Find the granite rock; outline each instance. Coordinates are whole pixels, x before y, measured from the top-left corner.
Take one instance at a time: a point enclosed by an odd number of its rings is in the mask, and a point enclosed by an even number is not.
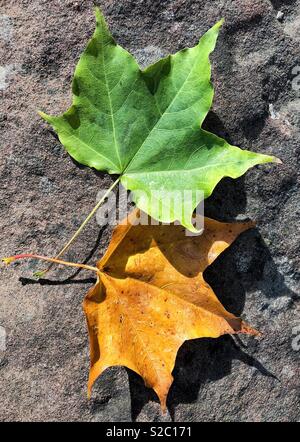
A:
[[[93,282],[93,275],[58,267],[38,283],[32,279],[32,272],[40,267],[32,261],[1,269],[0,334],[0,421],[272,421],[300,421],[300,375],[299,228],[300,56],[299,49],[300,27],[300,0],[240,0],[163,0],[89,1],[3,0],[0,12],[0,133],[2,154],[0,158],[1,182],[1,256],[30,250],[53,256],[75,230],[93,205],[98,191],[111,183],[111,178],[78,165],[66,154],[52,132],[35,112],[39,109],[56,114],[66,109],[70,102],[70,83],[75,64],[94,28],[93,5],[99,2],[117,40],[145,65],[166,54],[195,44],[200,35],[223,16],[225,21],[212,61],[215,96],[213,107],[205,122],[205,127],[243,148],[275,155],[283,161],[282,165],[257,166],[239,180],[223,179],[205,205],[206,215],[222,220],[255,219],[258,227],[243,234],[206,272],[205,276],[227,309],[244,318],[263,333],[262,339],[226,337],[188,341],[179,351],[166,415],[162,415],[155,395],[145,387],[138,376],[123,367],[108,369],[97,383],[90,402],[86,397],[86,386],[89,366],[88,337],[81,305],[84,295]],[[105,251],[111,234],[110,228],[99,228],[94,219],[68,253],[68,259],[93,263]]]

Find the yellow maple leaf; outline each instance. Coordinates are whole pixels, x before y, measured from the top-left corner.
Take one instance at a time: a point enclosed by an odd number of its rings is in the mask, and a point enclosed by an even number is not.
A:
[[[109,246],[105,255],[97,264],[99,275],[97,283],[88,293],[84,301],[84,309],[87,319],[90,341],[91,365],[88,386],[89,395],[96,379],[110,366],[125,366],[139,374],[145,381],[146,386],[153,388],[160,400],[162,410],[166,409],[167,394],[173,381],[172,372],[178,350],[185,340],[207,337],[216,338],[224,334],[245,333],[257,336],[258,332],[225,309],[203,277],[203,272],[236,238],[242,232],[252,227],[254,223],[221,223],[208,218],[204,218],[204,233],[199,236],[186,236],[184,227],[177,225],[140,225],[135,223],[140,213],[136,210],[129,215],[127,224],[122,223],[115,229]]]

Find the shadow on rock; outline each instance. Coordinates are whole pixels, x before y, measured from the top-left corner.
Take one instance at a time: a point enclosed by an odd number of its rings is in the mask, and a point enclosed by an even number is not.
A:
[[[245,288],[251,288],[252,290],[258,290],[267,298],[279,298],[284,296],[294,300],[299,299],[299,295],[291,290],[285,283],[285,276],[278,271],[278,266],[274,261],[267,245],[257,229],[255,229],[248,233],[252,239],[253,248],[252,254],[249,258],[247,266],[248,268],[246,272],[242,275],[243,283]],[[293,276],[296,280],[296,276],[294,273]]]
[[[226,309],[237,316],[241,316],[244,310],[246,291],[261,290],[266,297],[279,297],[284,295],[295,296],[285,284],[283,275],[279,273],[268,248],[258,230],[254,228],[243,233],[204,273],[205,280],[209,283]],[[179,403],[194,403],[197,399],[201,388],[205,383],[218,380],[228,376],[231,372],[233,360],[238,360],[258,370],[262,375],[278,379],[262,363],[250,354],[259,344],[257,340],[251,339],[246,350],[238,335],[233,337],[227,335],[217,339],[204,338],[185,342],[181,347],[178,353],[175,367],[173,371],[174,379],[168,398],[168,408],[173,419],[176,407]],[[223,215],[221,220],[232,221],[239,213],[243,213],[246,208],[246,194],[244,188],[244,179],[237,180],[225,179],[218,185],[212,197],[208,199],[205,205],[205,215],[219,219]],[[158,401],[154,392],[146,388],[142,379],[128,369],[132,406],[132,419],[135,420],[144,406],[149,401]],[[260,307],[261,299],[256,301]]]
[[[238,360],[252,367],[255,367],[262,375],[277,379],[276,376],[266,369],[259,361],[242,349],[237,339],[227,335],[217,339],[206,338],[187,341],[182,345],[178,353],[175,367],[173,371],[174,381],[170,390],[167,404],[172,420],[174,420],[174,416],[177,405],[184,403],[192,403],[197,401],[200,389],[205,383],[215,381],[223,378],[231,374],[232,360]],[[159,402],[153,390],[146,388],[142,379],[134,372],[128,370],[128,375],[131,395],[132,413],[132,420],[135,421],[141,410],[147,402],[152,401]]]
[[[293,5],[298,0],[270,0],[270,2],[275,9],[278,9],[283,6],[288,5]]]
[[[197,400],[201,386],[208,382],[219,380],[230,374],[233,360],[238,360],[252,367],[254,367],[264,376],[276,378],[276,376],[270,372],[256,359],[241,348],[232,337],[227,335],[217,339],[205,338],[186,342],[181,348],[178,353],[175,368],[173,372],[174,378],[174,382],[171,388],[168,401],[168,406],[171,416],[174,417],[175,407],[181,403],[192,403]]]
[[[39,279],[35,279],[20,277],[19,280],[23,285],[33,284],[48,285],[57,285],[80,284],[96,284],[96,278],[75,279],[75,278],[82,270],[80,268],[67,278],[63,280],[53,280],[41,278]],[[99,231],[97,238],[92,248],[82,263],[87,264],[95,254],[99,248],[101,239],[105,226],[103,226]]]
[[[211,132],[218,136],[227,139],[225,140],[231,144],[232,144],[232,140],[230,139],[230,135],[228,131],[226,129],[222,121],[217,114],[213,111],[209,111],[202,125],[202,128],[207,131]]]
[[[250,366],[255,368],[264,376],[277,377],[249,353],[259,344],[257,340],[251,339],[246,351],[244,345],[237,335],[233,337],[227,335],[217,339],[205,338],[187,341],[182,345],[178,353],[174,370],[174,382],[170,391],[168,401],[168,408],[173,419],[176,406],[181,403],[192,403],[197,400],[201,387],[206,383],[224,378],[230,374],[233,360],[239,360]],[[255,228],[242,234],[229,249],[224,252],[204,273],[205,279],[212,287],[226,309],[238,316],[242,314],[245,302],[245,288],[253,288],[253,284],[262,278],[262,270],[266,264],[271,262],[270,253],[261,238],[259,233]],[[135,420],[144,406],[149,401],[158,401],[154,392],[146,388],[142,379],[134,373],[128,370],[132,404],[132,419]],[[250,258],[250,262],[239,263],[238,255],[241,250]],[[282,289],[286,289],[283,278],[273,267],[275,273],[272,277],[277,281],[281,281]]]
[[[177,356],[176,363],[173,373],[174,377],[174,382],[169,394],[168,405],[170,413],[173,419],[176,406],[181,403],[192,403],[196,401],[202,385],[208,382],[218,380],[231,374],[232,360],[239,360],[250,366],[254,367],[264,376],[276,377],[257,360],[243,349],[242,344],[238,337],[224,336],[218,339],[212,339],[204,338],[185,342],[180,349]],[[236,261],[236,256],[240,248],[250,253],[256,238],[260,239],[259,233],[254,229],[245,233],[205,271],[205,279],[212,287],[226,309],[238,316],[242,314],[245,302],[245,292],[244,283],[246,278],[250,281],[261,277],[253,272],[255,267],[260,274],[261,269],[254,265],[249,276],[241,273]],[[158,401],[153,391],[146,389],[141,378],[132,372],[128,371],[132,401],[132,417],[134,421],[147,401]],[[255,258],[270,260],[270,256],[267,250],[262,249],[263,243],[259,243],[260,247],[255,250]],[[257,346],[257,340],[249,346]],[[276,279],[281,279],[279,274]]]

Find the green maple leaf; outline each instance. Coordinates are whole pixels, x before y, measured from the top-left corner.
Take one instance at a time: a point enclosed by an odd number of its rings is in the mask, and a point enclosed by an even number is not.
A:
[[[277,158],[239,149],[213,134],[200,128],[212,104],[213,88],[210,82],[211,70],[209,55],[214,49],[222,20],[206,32],[195,47],[182,50],[161,60],[142,71],[133,56],[115,42],[99,9],[96,9],[96,29],[77,65],[72,85],[73,99],[72,107],[60,116],[50,116],[40,112],[43,118],[52,125],[69,154],[80,163],[111,174],[119,174],[121,182],[127,189],[133,191],[133,199],[138,207],[156,219],[165,222],[180,221],[182,225],[193,231],[191,220],[192,213],[202,198],[210,195],[218,182],[225,176],[236,178],[243,174],[251,167],[262,163],[275,162]],[[165,210],[166,201],[165,194],[177,190],[169,210]]]

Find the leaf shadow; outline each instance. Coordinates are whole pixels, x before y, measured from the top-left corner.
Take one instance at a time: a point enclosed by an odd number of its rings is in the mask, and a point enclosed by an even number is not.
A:
[[[169,412],[174,420],[176,406],[182,403],[192,403],[196,401],[201,393],[201,389],[208,382],[216,381],[230,375],[233,361],[238,360],[249,366],[257,369],[261,375],[273,378],[277,380],[279,379],[258,361],[249,351],[242,348],[233,337],[227,335],[217,339],[207,338],[189,341],[184,344],[179,351],[177,356],[176,365],[173,374],[175,380],[170,391],[168,402]]]
[[[96,284],[96,278],[75,279],[82,270],[79,268],[67,278],[63,280],[54,280],[43,278],[37,279],[21,277],[20,276],[19,281],[24,285],[34,284],[45,285],[57,285],[80,284]],[[99,231],[97,238],[92,248],[83,261],[83,264],[87,264],[90,261],[97,251],[100,245],[101,238],[105,229],[104,225]]]
[[[199,396],[199,393],[206,383],[216,381],[230,375],[233,361],[238,360],[258,370],[262,376],[266,376],[278,380],[278,378],[266,368],[254,357],[249,353],[243,349],[241,344],[236,338],[226,335],[217,339],[205,338],[187,341],[182,345],[177,355],[175,367],[173,371],[174,380],[169,393],[167,404],[172,421],[175,421],[175,415],[176,407],[180,404],[187,403],[191,404],[196,402]],[[159,402],[153,390],[145,387],[142,379],[135,373],[127,369],[131,396],[132,410],[132,420],[135,421],[143,407],[150,401]]]
[[[55,286],[61,285],[82,284],[95,284],[97,279],[93,278],[75,279],[67,278],[63,280],[53,280],[44,278],[40,278],[39,280],[31,278],[21,277],[20,276],[19,280],[23,286],[29,285],[33,285],[38,284],[42,286],[44,285]],[[72,278],[75,276],[73,275],[72,274]]]
[[[256,368],[262,376],[268,376],[277,379],[276,375],[272,373],[256,358],[251,354],[259,345],[259,341],[249,337],[247,348],[237,335],[233,337],[226,335],[217,339],[205,338],[187,341],[182,345],[177,355],[175,367],[173,371],[174,381],[170,391],[167,404],[172,419],[174,420],[176,407],[183,403],[194,403],[199,398],[199,393],[206,383],[215,381],[230,375],[233,361],[238,360],[249,366]],[[286,293],[287,288],[284,283],[283,277],[276,271],[276,267],[272,260],[269,252],[261,238],[258,231],[254,229],[243,234],[232,247],[223,253],[205,272],[205,279],[212,287],[226,309],[238,316],[242,314],[245,302],[245,288],[248,284],[251,288],[257,284],[252,281],[261,281],[261,270],[266,264],[272,262],[273,270],[277,272],[276,280],[281,282],[277,284],[279,293],[273,293],[273,296],[280,296],[280,292]],[[128,369],[128,375],[130,387],[132,406],[132,418],[134,422],[141,410],[149,401],[157,402],[158,400],[154,392],[146,388],[141,378]],[[246,247],[247,245],[249,252],[253,246],[255,250],[255,259],[260,259],[260,266],[254,264],[248,273],[241,273],[236,264],[236,255],[239,249]],[[254,247],[258,240],[259,248]]]
[[[297,0],[270,0],[270,2],[275,9],[278,9],[283,6],[292,5],[295,3],[296,3]]]
[[[230,139],[230,134],[227,130],[222,121],[217,114],[217,113],[212,110],[210,110],[207,115],[202,125],[202,128],[207,131],[211,132],[222,138],[226,139],[230,144],[233,144],[233,142],[231,138]]]
[[[260,290],[266,298],[274,298],[289,295],[292,299],[298,297],[285,284],[283,275],[279,272],[268,248],[260,234],[258,229],[251,229],[240,236],[204,273],[204,278],[211,286],[226,309],[237,316],[241,316],[244,310],[246,291]],[[226,335],[217,339],[205,338],[187,341],[180,347],[176,360],[175,367],[173,371],[174,381],[170,391],[167,404],[172,419],[174,420],[176,407],[183,403],[194,403],[198,398],[202,388],[208,383],[227,377],[231,373],[233,360],[238,360],[249,366],[256,368],[261,375],[277,379],[276,374],[272,373],[252,354],[259,345],[259,341],[253,338],[249,338],[247,348],[239,337]],[[219,219],[222,212],[222,221],[230,221],[246,208],[246,195],[243,184],[243,178],[236,180],[225,179],[218,185],[214,194],[207,202],[205,207],[206,215]],[[132,406],[132,420],[135,421],[143,407],[150,401],[159,402],[154,392],[146,388],[141,378],[128,369]]]

